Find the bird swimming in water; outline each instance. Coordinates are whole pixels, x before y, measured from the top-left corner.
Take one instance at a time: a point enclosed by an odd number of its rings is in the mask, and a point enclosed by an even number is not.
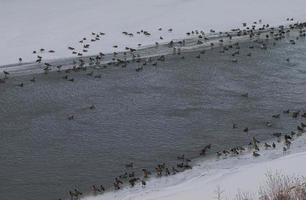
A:
[[[249,96],[248,93],[245,93],[240,95],[243,97],[248,97]]]
[[[271,127],[272,126],[272,122],[268,121],[267,120],[266,125],[267,127]]]
[[[36,78],[34,77],[31,79],[29,80],[32,82],[36,82]]]
[[[271,116],[274,118],[280,118],[280,114],[276,114]]]
[[[124,166],[127,168],[133,168],[134,164],[133,162],[129,163]]]

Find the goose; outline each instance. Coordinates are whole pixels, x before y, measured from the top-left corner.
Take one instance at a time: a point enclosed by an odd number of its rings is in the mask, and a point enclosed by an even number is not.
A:
[[[280,118],[280,114],[276,114],[271,116],[274,118]]]
[[[10,73],[6,71],[3,71],[4,75],[6,76],[10,75]]]
[[[143,70],[143,66],[136,68],[136,72],[139,72]]]
[[[232,126],[233,129],[236,129],[238,127],[237,124],[233,123]]]
[[[33,78],[29,80],[32,82],[35,82],[36,80],[36,78],[34,76]]]
[[[185,155],[183,153],[181,156],[177,156],[177,159],[180,160],[184,160],[185,159]]]
[[[248,93],[243,93],[245,94],[241,94],[242,97],[248,97]]]
[[[279,137],[283,134],[279,132],[271,134],[276,137]]]
[[[284,110],[283,113],[285,114],[289,114],[290,110],[288,109],[289,110]]]
[[[253,154],[254,157],[256,157],[260,156],[260,154],[254,151]]]
[[[297,130],[301,131],[305,131],[303,130],[305,129],[299,126],[297,126]]]
[[[125,164],[125,167],[128,168],[133,168],[134,164],[132,161],[131,163]]]
[[[141,180],[142,185],[143,187],[147,185],[146,184],[145,180]]]
[[[299,114],[299,112],[292,112],[292,118],[297,118]]]
[[[272,146],[267,143],[266,143],[264,144],[265,148],[270,148]]]
[[[272,126],[272,122],[268,121],[267,120],[266,125],[267,127],[271,127]]]

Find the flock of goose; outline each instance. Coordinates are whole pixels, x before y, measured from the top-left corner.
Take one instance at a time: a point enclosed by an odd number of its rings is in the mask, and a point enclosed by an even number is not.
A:
[[[152,177],[157,177],[170,176],[189,169],[192,169],[192,165],[189,163],[193,161],[184,154],[177,156],[177,166],[169,166],[163,163],[156,165],[155,169],[151,171],[148,169],[142,169],[139,174],[143,174],[138,176],[137,177],[134,170],[135,164],[132,162],[125,165],[126,172],[114,178],[113,187],[111,190],[119,190],[123,188],[121,187],[128,186],[133,187],[137,184],[142,185],[140,186],[145,187],[147,183],[146,182]],[[271,134],[277,139],[274,141],[266,142],[262,142],[257,139],[253,137],[249,144],[245,146],[236,146],[231,148],[216,152],[217,159],[225,159],[229,157],[237,156],[241,154],[249,153],[251,152],[253,157],[257,157],[261,156],[260,151],[270,149],[274,149],[278,146],[281,146],[284,153],[286,153],[289,149],[294,140],[304,134],[304,128],[306,128],[306,124],[302,122],[299,122],[295,130],[292,130],[289,134],[278,132]],[[296,120],[302,120],[306,118],[306,112],[302,112],[301,110],[296,111],[284,110],[283,112],[278,114],[272,115],[272,118],[279,119],[282,115],[291,117]],[[94,195],[103,194],[106,190],[103,185],[92,185],[90,188],[90,193]],[[75,188],[74,190],[68,192],[71,200],[76,200],[81,198],[84,193]],[[206,156],[208,152],[212,148],[212,144],[208,144],[202,148],[199,152],[199,156]],[[237,129],[239,125],[235,124],[232,128]],[[248,132],[248,128],[245,128],[241,131]]]
[[[304,28],[306,23],[291,23],[288,29],[286,26],[272,27],[268,24],[263,24],[262,20],[258,20],[249,25],[247,23],[243,23],[243,29],[233,29],[228,32],[217,32],[211,29],[208,35],[204,31],[194,30],[186,33],[187,37],[192,38],[196,41],[190,45],[198,46],[221,47],[220,54],[224,54],[228,51],[232,56],[232,62],[238,62],[237,55],[241,54],[240,50],[239,42],[231,42],[234,37],[239,37],[243,36],[248,37],[256,44],[259,44],[261,49],[267,49],[268,45],[265,41],[272,38],[275,42],[284,38],[293,30],[299,30],[299,37],[296,38],[297,41],[300,37],[305,37],[306,35]],[[160,62],[165,61],[165,55],[159,56],[154,56],[145,58],[141,58],[137,48],[125,47],[125,51],[121,52],[113,51],[111,60],[103,64],[105,54],[101,52],[93,56],[85,56],[84,54],[89,52],[90,48],[94,42],[101,40],[105,33],[101,32],[92,32],[89,37],[83,37],[79,42],[82,47],[73,47],[69,46],[67,49],[74,55],[72,66],[66,69],[64,73],[69,73],[72,71],[91,70],[98,67],[105,68],[108,66],[117,66],[126,67],[129,63],[134,62],[138,63],[138,67],[134,71],[139,72],[143,70],[144,66],[151,64],[155,67]],[[53,64],[44,60],[43,56],[46,52],[50,54],[55,53],[55,50],[48,50],[44,48],[40,48],[39,50],[33,50],[33,55],[36,55],[36,63],[40,65],[44,73],[47,73],[55,69],[60,72],[62,68],[67,66]],[[181,55],[180,58],[185,59],[181,51],[186,45],[186,39],[176,41],[172,40],[166,45],[175,55]],[[142,34],[148,37],[152,36],[150,32],[145,30],[140,30],[135,33],[139,35]],[[4,77],[0,79],[0,83],[4,83],[9,76],[9,71],[3,71]],[[134,37],[135,34],[124,31],[122,34],[128,37]],[[92,71],[87,74],[96,78],[100,78],[102,74],[94,75]],[[205,50],[200,50],[196,58],[200,59]],[[67,75],[63,78],[72,82],[75,80]],[[221,38],[217,40],[209,37],[209,34],[213,34],[215,39],[217,37]],[[287,18],[287,22],[293,22],[294,18]],[[156,41],[154,46],[159,47],[160,43]],[[294,39],[289,42],[294,45],[296,42]],[[18,58],[20,64],[22,64],[22,57]],[[23,87],[25,83],[21,83],[17,86]],[[118,48],[118,45],[113,45],[114,50]],[[246,56],[252,56],[252,52],[246,54]],[[248,48],[254,49],[256,45],[253,45]],[[166,31],[171,32],[174,30],[171,28]],[[226,40],[231,41],[227,45],[225,40]],[[290,62],[290,58],[284,58],[289,62]],[[162,31],[163,29],[159,27],[158,31]],[[35,82],[35,77],[30,81]],[[143,44],[137,44],[138,48]],[[159,40],[163,40],[162,35]],[[121,57],[120,54],[124,54]],[[229,50],[234,50],[233,52]]]
[[[197,30],[188,32],[186,34],[197,38],[195,44],[196,45],[204,45],[211,47],[219,47],[220,49],[219,53],[231,55],[232,59],[231,62],[236,63],[238,62],[238,55],[242,55],[245,53],[239,49],[241,49],[240,42],[232,42],[233,37],[239,37],[243,36],[249,38],[252,43],[249,47],[249,52],[244,55],[248,57],[252,56],[252,50],[259,48],[263,50],[267,49],[269,44],[268,41],[273,40],[272,46],[278,41],[289,37],[290,32],[294,31],[298,32],[298,36],[294,39],[290,39],[289,43],[295,46],[297,39],[306,37],[305,26],[306,28],[306,23],[293,23],[288,26],[290,27],[280,26],[276,28],[272,27],[268,24],[262,24],[261,19],[257,22],[253,22],[249,27],[246,23],[243,23],[244,29],[233,29],[229,32],[219,32],[218,34],[220,39],[217,41],[210,41],[209,37],[202,31]],[[101,69],[106,68],[109,66],[120,66],[125,69],[130,63],[137,63],[136,72],[140,72],[148,65],[156,66],[166,60],[166,55],[143,58],[137,53],[137,49],[126,47],[122,57],[119,57],[119,52],[113,52],[111,61],[101,64],[105,55],[101,52],[95,56],[85,57],[79,52],[77,52],[75,47],[68,47],[68,50],[72,52],[72,54],[78,54],[77,58],[73,59],[73,66],[63,70],[63,65],[54,65],[49,62],[43,62],[42,52],[54,53],[56,50],[47,50],[43,48],[33,51],[33,54],[37,54],[37,58],[36,62],[42,66],[43,72],[47,75],[50,71],[55,70],[61,75],[63,71],[62,79],[68,82],[73,82],[77,80],[73,77],[73,73],[85,72],[86,76],[96,79],[102,78],[102,74],[97,72],[95,69]],[[171,49],[175,55],[182,59],[187,59],[186,55],[182,55],[181,48],[185,48],[186,40],[183,39],[176,42],[171,41],[167,44],[167,48]],[[83,46],[82,52],[87,52],[91,45],[85,41],[89,41],[93,42],[98,41],[105,33],[101,32],[97,33],[91,33],[92,38],[88,40],[85,36],[79,41]],[[10,76],[10,72],[6,71],[3,71],[3,77],[0,76],[0,86],[6,83]],[[204,58],[205,50],[200,50],[198,54],[194,58],[199,59]],[[137,32],[137,34],[143,34],[149,37],[152,34],[147,31],[143,30]],[[26,86],[26,82],[21,82],[15,85],[21,88]],[[133,37],[134,33],[123,32],[121,33],[129,37]],[[68,114],[67,120],[71,120],[75,119],[75,115]],[[28,81],[34,84],[37,80],[35,76],[34,76]],[[290,62],[290,58],[284,58],[285,62]],[[215,34],[216,30],[210,30],[210,33]],[[287,18],[287,21],[293,21],[293,18]],[[89,109],[94,109],[95,105],[91,105]],[[169,28],[168,32],[172,32],[174,30]],[[155,46],[159,46],[159,42],[156,42]],[[118,45],[113,45],[114,49],[118,47]],[[18,58],[21,63],[23,58]],[[260,25],[260,27],[256,29],[256,25]],[[241,95],[247,97],[247,93]],[[158,28],[160,32],[163,28]],[[226,38],[229,42],[225,43]]]
[[[43,65],[43,73],[47,74],[54,69],[59,73],[63,80],[70,82],[75,82],[74,73],[86,71],[86,76],[97,78],[102,78],[101,74],[95,74],[94,67],[105,68],[109,66],[120,66],[124,68],[131,63],[138,63],[138,67],[134,71],[141,72],[146,65],[150,65],[155,66],[165,61],[166,55],[148,57],[143,59],[137,52],[137,48],[126,47],[121,58],[118,52],[114,51],[110,62],[102,64],[103,59],[106,55],[101,52],[97,55],[87,57],[83,55],[88,52],[92,43],[101,40],[105,33],[101,32],[96,33],[92,32],[90,37],[83,37],[79,42],[82,47],[80,51],[75,47],[67,47],[72,55],[76,55],[72,68],[62,69],[62,65],[54,65],[48,62],[44,62],[44,58],[42,56],[44,52],[52,53],[56,50],[47,50],[43,48],[32,51],[37,57],[36,63]],[[226,45],[225,40],[232,41],[233,37],[246,36],[254,43],[248,47],[250,51],[244,55],[248,57],[252,56],[251,50],[258,47],[263,50],[267,49],[269,44],[268,41],[273,41],[272,45],[275,45],[277,41],[287,38],[291,31],[296,31],[299,35],[294,39],[292,39],[288,42],[293,45],[302,37],[306,37],[305,27],[306,23],[293,23],[287,27],[281,26],[276,28],[272,27],[268,24],[263,24],[260,20],[250,25],[243,23],[243,29],[234,29],[229,32],[219,32],[219,41],[213,41],[202,31],[194,30],[186,33],[187,35],[196,38],[196,45],[205,45],[209,47],[220,47],[220,55],[227,53],[232,56],[231,62],[235,63],[238,62],[238,56],[245,53],[240,50],[240,46],[239,42],[230,42]],[[133,162],[125,165],[126,172],[114,178],[113,187],[114,190],[119,190],[125,185],[135,186],[136,184],[140,184],[145,188],[146,182],[152,176],[159,177],[172,175],[192,168],[190,159],[184,155],[177,156],[178,162],[176,166],[168,166],[164,163],[158,164],[153,171],[146,169],[142,169],[142,176],[136,176]],[[282,141],[284,142],[283,151],[286,152],[295,138],[301,135],[304,131],[306,124],[302,123],[297,126],[297,130],[292,131],[290,134],[274,133],[273,135],[278,138],[276,142],[269,143],[265,142],[262,146],[254,136],[247,147],[239,146],[223,150],[216,153],[218,157],[225,156],[223,157],[238,155],[246,151],[251,151],[254,157],[260,156],[260,147],[265,149],[274,148]],[[180,56],[177,58],[187,59],[180,50],[187,44],[185,39],[177,41],[171,41],[166,45],[174,54]],[[295,111],[285,110],[282,115],[289,115],[296,119],[306,117],[306,113],[301,111]],[[71,200],[79,199],[84,194],[80,190],[75,189],[68,192]],[[107,189],[102,185],[92,185],[91,190],[93,194],[102,194]],[[212,144],[208,144],[199,151],[199,156],[205,156],[212,146]],[[10,72],[3,70],[3,78],[0,79],[0,85],[5,83],[10,77]],[[144,30],[139,30],[136,34],[142,34],[150,38],[151,32]],[[196,57],[190,59],[201,59],[206,50],[200,50]],[[121,33],[128,37],[134,37],[135,33],[123,32]],[[75,115],[68,115],[67,120],[75,120]],[[273,118],[277,119],[281,117],[281,112],[272,116]],[[19,87],[25,87],[27,83],[22,82],[17,85]],[[37,81],[34,75],[29,81],[33,83]],[[238,124],[232,124],[232,129],[238,129]],[[266,124],[267,128],[273,125],[269,120]],[[248,98],[248,93],[240,95],[244,98]],[[241,130],[247,133],[249,128],[245,127]],[[95,105],[90,105],[89,110],[95,109]],[[161,44],[157,41],[154,45],[158,47]],[[289,63],[291,58],[283,58]],[[210,33],[215,34],[215,30],[210,30]],[[113,45],[114,49],[118,48],[118,45]],[[18,58],[19,62],[22,63],[22,58]],[[172,32],[173,28],[166,31]],[[287,21],[294,21],[288,18]],[[157,30],[162,31],[162,27]],[[138,48],[142,45],[138,43]],[[161,35],[160,40],[164,39]]]

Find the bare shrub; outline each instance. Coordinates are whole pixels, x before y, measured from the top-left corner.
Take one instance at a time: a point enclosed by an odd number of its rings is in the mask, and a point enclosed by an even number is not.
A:
[[[305,200],[306,198],[306,185],[305,178],[292,177],[285,175],[283,175],[278,172],[274,173],[268,172],[266,175],[266,181],[265,185],[260,188],[260,200]]]
[[[235,200],[253,200],[254,198],[252,197],[254,196],[249,193],[238,191],[238,193],[236,195]]]
[[[223,198],[223,194],[224,192],[219,185],[218,187],[217,185],[217,187],[215,191],[215,196],[216,194],[215,199],[220,200],[224,199]]]

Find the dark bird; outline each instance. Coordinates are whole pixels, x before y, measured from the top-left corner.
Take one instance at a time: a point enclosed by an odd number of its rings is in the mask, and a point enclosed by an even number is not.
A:
[[[59,70],[58,71],[59,73],[62,67],[62,65],[59,65],[55,67]]]
[[[274,148],[276,148],[276,146],[274,142],[272,144],[273,149]]]
[[[270,148],[272,146],[270,145],[267,143],[266,143],[263,145],[267,148]]]
[[[133,168],[134,164],[133,162],[130,163],[125,165],[126,168]]]
[[[36,78],[34,76],[33,78],[29,80],[32,82],[35,82],[36,80]]]
[[[288,109],[289,110],[284,110],[283,113],[285,114],[289,114],[290,110]]]
[[[245,94],[241,94],[242,97],[248,97],[248,93],[243,93]]]
[[[305,129],[299,126],[297,126],[297,130],[301,131],[305,131],[303,130]]]
[[[6,75],[6,76],[10,74],[9,72],[5,71],[3,71],[4,75]]]
[[[299,112],[292,112],[292,118],[297,118],[299,114]]]
[[[143,66],[136,68],[136,72],[139,72],[143,70]]]
[[[276,137],[279,137],[283,134],[281,133],[277,132],[279,133],[273,133],[272,135]]]
[[[273,124],[269,121],[267,121],[266,124],[267,127],[271,127],[272,125]]]
[[[253,154],[254,157],[256,157],[260,156],[260,154],[254,151]]]
[[[280,114],[276,114],[271,116],[274,118],[280,118]]]
[[[237,124],[233,123],[232,126],[233,129],[236,129],[238,127]]]

